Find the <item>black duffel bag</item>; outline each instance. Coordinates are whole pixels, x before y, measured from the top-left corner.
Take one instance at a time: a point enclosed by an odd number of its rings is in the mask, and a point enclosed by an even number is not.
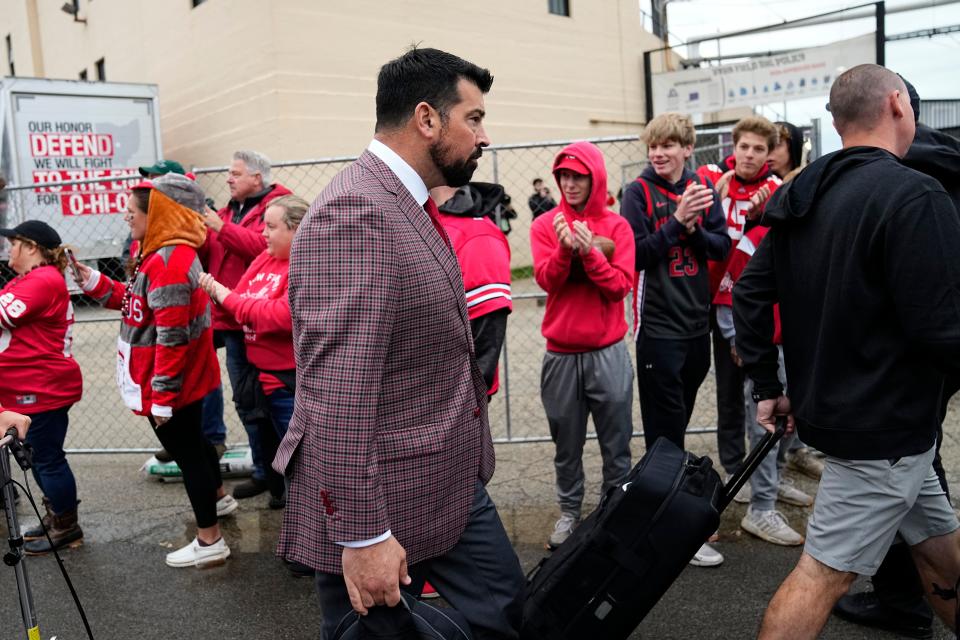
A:
[[[361,616],[354,611],[349,612],[340,622],[333,636],[333,640],[473,640],[469,625],[459,612],[451,608],[437,608],[418,600],[411,595],[401,591],[401,603],[394,607],[376,607],[376,613]]]

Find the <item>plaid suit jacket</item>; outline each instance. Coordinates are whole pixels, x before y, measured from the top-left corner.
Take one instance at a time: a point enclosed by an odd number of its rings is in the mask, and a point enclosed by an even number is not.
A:
[[[324,572],[342,573],[340,542],[372,539],[390,529],[405,549],[409,565],[445,553],[457,542],[467,523],[478,478],[485,483],[494,471],[494,456],[487,414],[486,386],[475,360],[458,261],[427,215],[386,164],[369,152],[338,174],[311,206],[295,237],[290,260],[289,291],[298,377],[294,414],[273,466],[291,479],[277,554]]]

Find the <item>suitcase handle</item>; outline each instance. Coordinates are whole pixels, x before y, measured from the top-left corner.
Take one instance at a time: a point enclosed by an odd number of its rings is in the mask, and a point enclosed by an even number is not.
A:
[[[754,472],[763,460],[784,435],[786,430],[786,417],[778,416],[776,422],[776,430],[766,433],[760,443],[753,449],[733,476],[725,486],[717,506],[718,513],[722,513]]]

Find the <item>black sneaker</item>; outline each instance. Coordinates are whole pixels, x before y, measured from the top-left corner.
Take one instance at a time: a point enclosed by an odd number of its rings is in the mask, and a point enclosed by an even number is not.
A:
[[[237,485],[233,489],[232,494],[235,499],[247,499],[259,495],[268,489],[266,481],[251,476],[250,480],[245,481]]]
[[[161,449],[155,452],[154,456],[159,462],[164,463],[168,463],[173,461],[173,457],[165,448],[161,448]]]
[[[933,637],[932,627],[933,617],[932,610],[927,606],[928,615],[923,615],[922,610],[916,611],[892,607],[882,602],[874,591],[867,591],[859,593],[843,595],[832,611],[842,619],[861,625],[887,630],[904,637],[926,639]],[[927,605],[921,598],[918,604]]]

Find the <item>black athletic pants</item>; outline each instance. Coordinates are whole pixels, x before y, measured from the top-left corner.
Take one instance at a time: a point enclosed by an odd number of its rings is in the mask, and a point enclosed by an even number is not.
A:
[[[648,337],[642,330],[637,340],[637,366],[639,394],[644,437],[648,450],[659,436],[664,436],[678,446],[684,449],[684,435],[692,414],[698,390],[706,376],[710,363],[710,334],[688,339],[665,339]]]
[[[721,466],[729,473],[733,473],[743,463],[745,456],[745,417],[743,392],[745,379],[743,369],[735,364],[731,356],[730,342],[723,337],[716,322],[715,308],[712,307],[710,319],[716,387],[718,456]]]
[[[172,456],[180,468],[185,488],[196,518],[198,528],[211,527],[217,523],[216,506],[218,489],[222,484],[218,457],[215,449],[203,435],[202,426],[202,401],[198,401],[175,411],[169,421],[157,427],[152,415],[149,419],[161,444]]]

